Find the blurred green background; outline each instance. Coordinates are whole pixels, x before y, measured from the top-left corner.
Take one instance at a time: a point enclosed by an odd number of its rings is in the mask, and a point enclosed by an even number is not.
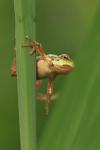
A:
[[[39,150],[96,150],[100,149],[100,109],[100,94],[99,90],[100,84],[100,41],[100,0],[76,0],[72,1],[64,0],[56,1],[58,0],[41,0],[43,1],[36,0],[36,35],[37,41],[41,42],[46,50],[47,53],[54,53],[58,54],[63,53],[68,53],[75,62],[76,66],[75,70],[67,76],[58,77],[55,82],[55,92],[58,92],[60,94],[58,99],[50,104],[50,112],[48,116],[45,116],[44,106],[42,102],[37,102],[37,142]],[[10,67],[12,62],[14,42],[14,11],[13,0],[0,0],[0,16],[1,20],[0,25],[0,149],[7,150],[20,150],[18,116],[17,93],[17,87],[15,78],[11,78],[10,73]],[[43,92],[45,92],[46,88],[46,83],[42,86],[44,87]]]

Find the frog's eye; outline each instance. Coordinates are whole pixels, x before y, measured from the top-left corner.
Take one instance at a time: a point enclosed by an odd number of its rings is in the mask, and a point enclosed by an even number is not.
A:
[[[63,56],[64,59],[69,59],[68,56]]]
[[[70,60],[70,58],[67,54],[63,54],[59,56],[62,58],[68,60]]]

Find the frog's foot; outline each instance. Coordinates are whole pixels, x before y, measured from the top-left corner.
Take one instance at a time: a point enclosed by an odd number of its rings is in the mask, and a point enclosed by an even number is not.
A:
[[[53,94],[50,98],[49,96],[50,99],[48,99],[48,95],[46,94],[42,95],[44,94],[37,94],[36,96],[37,100],[44,101],[45,101],[45,107],[46,115],[48,115],[49,109],[49,104],[50,102],[55,100],[58,96],[57,94]]]
[[[47,94],[37,94],[36,97],[37,100],[43,101],[47,101],[48,99],[48,98]],[[57,99],[58,95],[57,94],[53,94],[49,100],[49,102],[54,100]]]

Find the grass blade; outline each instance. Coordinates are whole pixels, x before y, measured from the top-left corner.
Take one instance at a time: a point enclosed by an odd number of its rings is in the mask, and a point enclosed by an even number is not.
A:
[[[33,58],[29,56],[29,51],[24,48],[21,47],[22,43],[25,42],[25,36],[28,35],[34,37],[35,37],[35,23],[34,25],[33,20],[35,13],[35,5],[34,1],[30,0],[14,0],[15,18],[15,32],[16,46],[16,50],[17,68],[17,75],[18,93],[18,97],[19,115],[20,135],[21,145],[21,150],[36,150],[36,127],[35,108],[35,87],[33,86],[35,82],[35,58],[34,61],[33,63]]]

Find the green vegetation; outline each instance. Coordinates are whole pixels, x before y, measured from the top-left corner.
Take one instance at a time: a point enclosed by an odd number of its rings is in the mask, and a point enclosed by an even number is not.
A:
[[[1,17],[0,29],[0,86],[1,84],[0,93],[0,150],[20,150],[20,144],[21,144],[22,150],[36,150],[36,143],[39,150],[100,150],[100,118],[100,91],[99,93],[100,85],[99,83],[100,79],[100,10],[100,4],[99,0],[84,0],[66,1],[50,0],[44,1],[36,0],[36,32],[35,29],[35,23],[33,22],[35,15],[34,3],[30,0],[15,0],[17,1],[0,0],[0,19]],[[21,44],[25,42],[25,36],[29,35],[34,38],[36,33],[36,40],[42,43],[47,53],[53,53],[57,54],[62,53],[68,53],[75,62],[76,66],[74,71],[67,76],[58,77],[55,82],[55,92],[58,92],[60,95],[58,99],[50,104],[50,111],[48,116],[45,115],[44,102],[37,101],[35,105],[34,90],[35,73],[34,62],[35,58],[30,57],[29,54],[30,49],[21,48]],[[16,38],[18,78],[17,77],[18,82],[16,86],[16,79],[11,77],[10,76],[10,67],[12,62],[14,43],[14,38]],[[39,90],[45,92],[46,84]],[[20,123],[21,143],[20,143],[19,128]],[[17,88],[18,90],[18,100],[17,97]],[[19,119],[17,118],[19,113]],[[37,127],[37,133],[35,132]],[[18,109],[17,106],[17,101],[18,103]]]

